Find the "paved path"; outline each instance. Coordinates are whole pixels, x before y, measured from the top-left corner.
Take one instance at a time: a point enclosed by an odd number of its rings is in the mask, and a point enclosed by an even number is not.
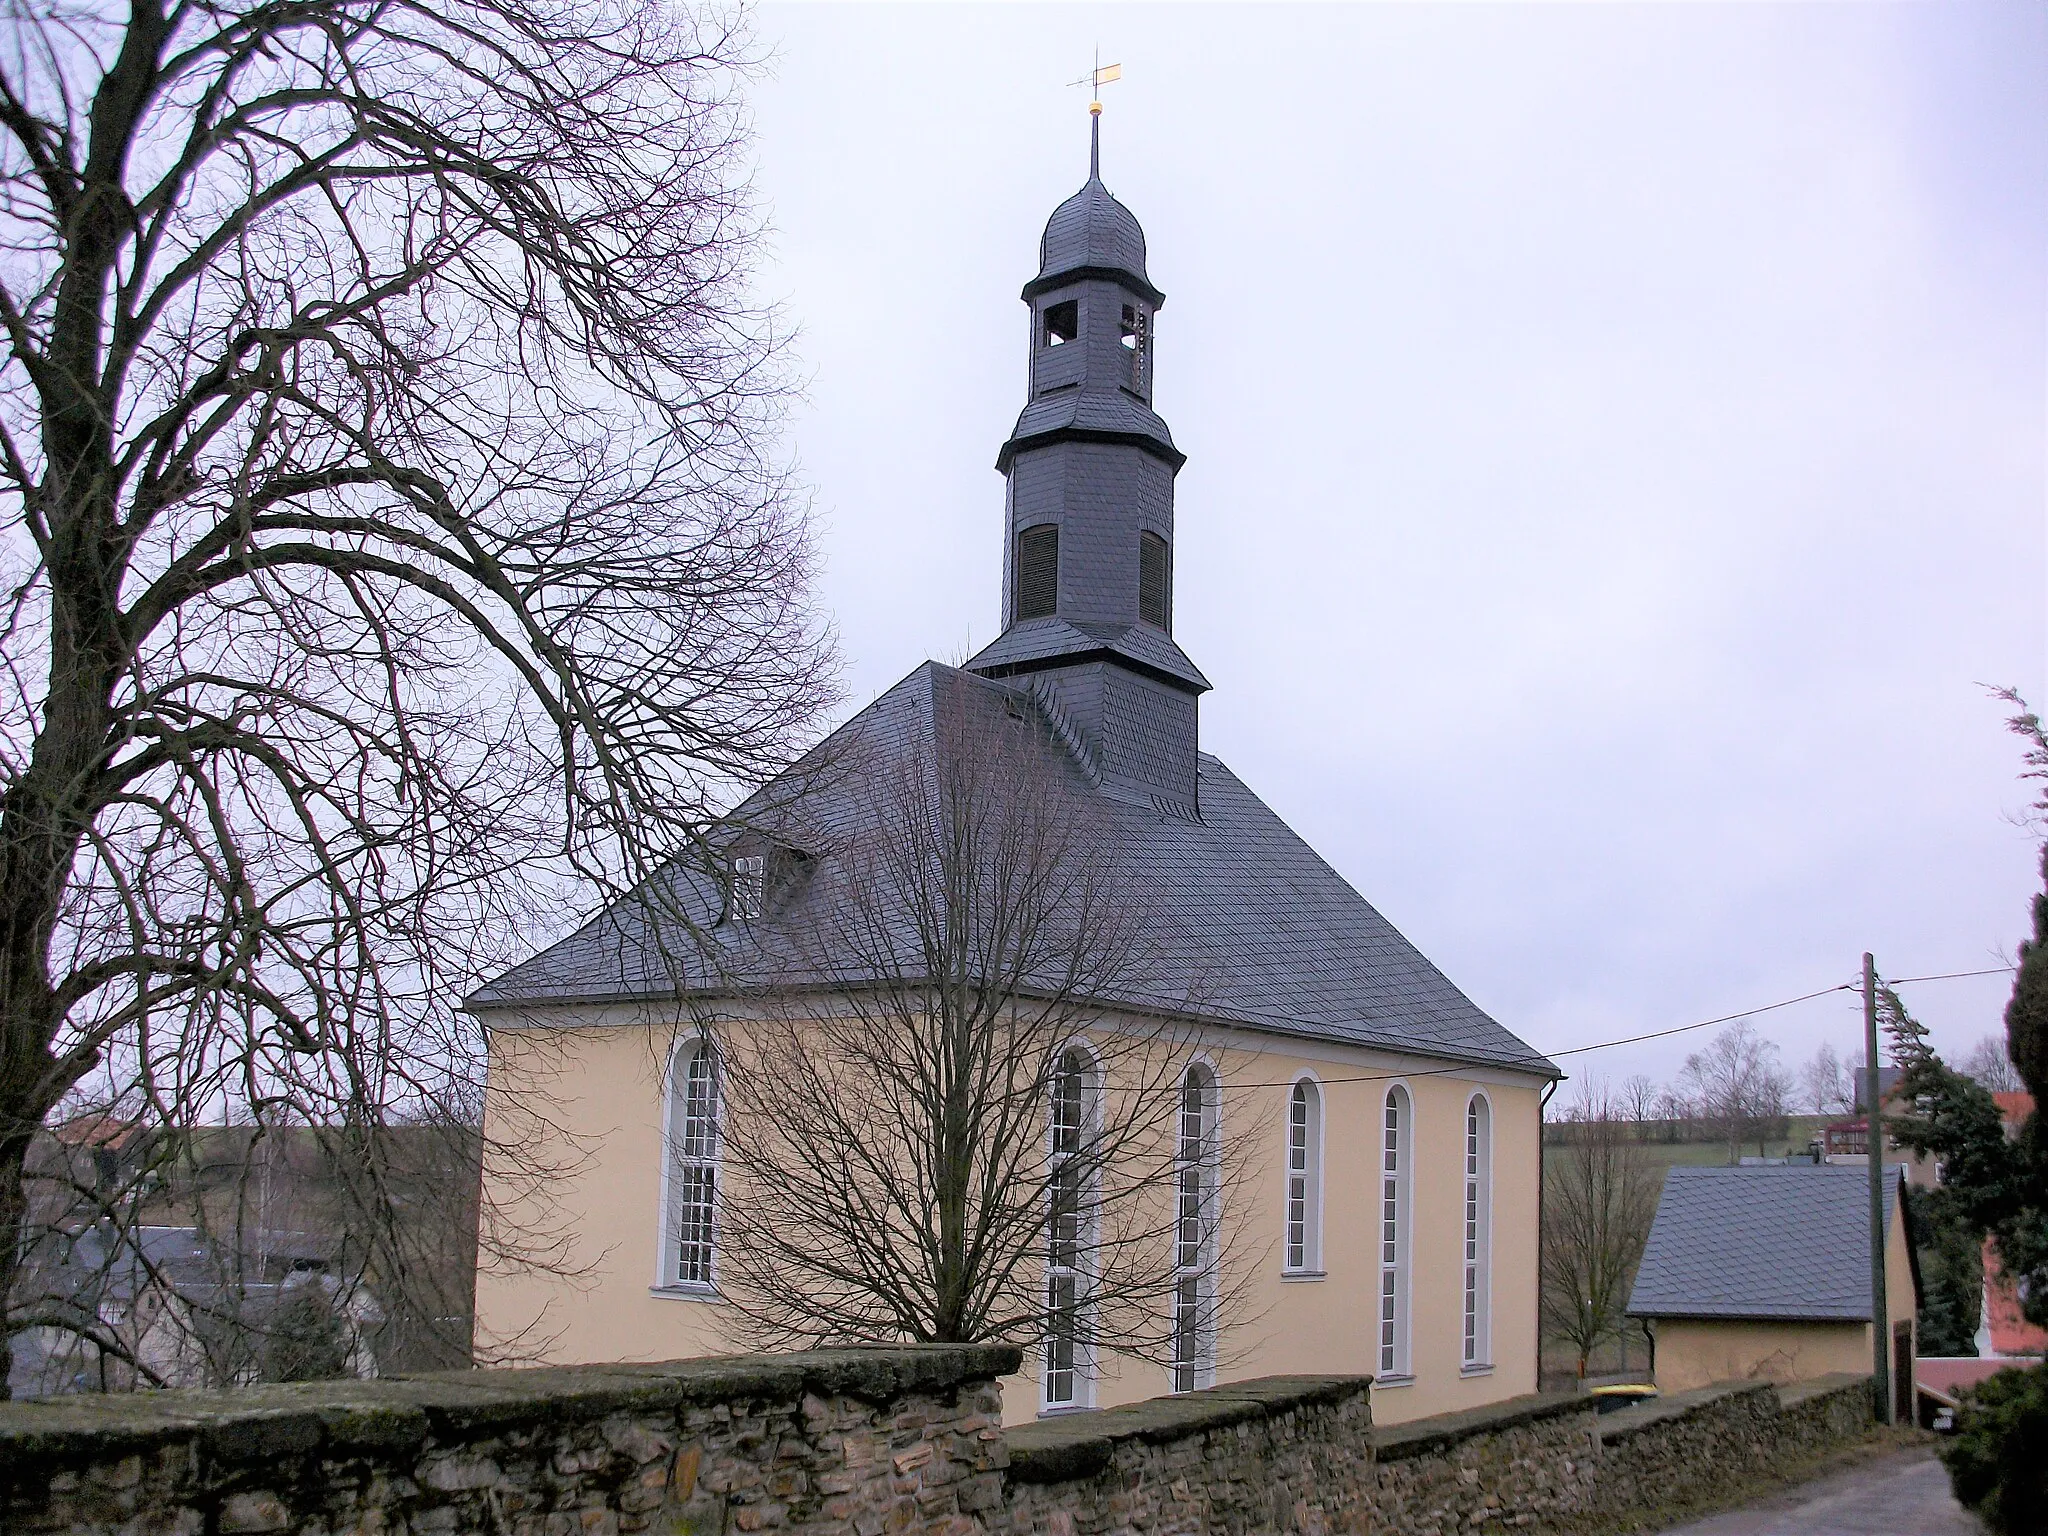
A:
[[[1879,1536],[1982,1536],[1984,1527],[1952,1498],[1946,1472],[1930,1450],[1918,1449],[1848,1468],[1742,1508],[1668,1530],[1664,1536]]]

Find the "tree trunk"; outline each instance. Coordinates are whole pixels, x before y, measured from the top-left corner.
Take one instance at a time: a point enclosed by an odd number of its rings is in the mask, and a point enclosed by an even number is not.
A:
[[[20,1128],[0,1138],[0,1304],[12,1296],[23,1258],[22,1238],[27,1224],[28,1204],[24,1178],[25,1159],[36,1122],[23,1123],[19,1117],[7,1111],[12,1105],[0,1105],[7,1126]],[[14,1328],[9,1314],[4,1327],[0,1327],[0,1401],[11,1397]]]
[[[117,511],[111,411],[102,393],[109,280],[118,252],[133,233],[134,212],[120,182],[130,142],[155,85],[166,20],[157,0],[135,0],[120,51],[93,101],[91,138],[78,174],[77,215],[64,234],[46,368],[38,377],[46,471],[31,501],[45,523],[49,616],[49,687],[28,763],[0,801],[0,1305],[8,1362],[12,1355],[12,1303],[28,1212],[23,1173],[30,1142],[46,1114],[96,1061],[96,1052],[66,1062],[50,1054],[62,1018],[49,973],[49,947],[61,917],[80,839],[96,814],[98,778],[108,749],[113,683],[126,663],[126,624],[120,605],[129,545]]]
[[[43,488],[52,533],[48,563],[52,625],[48,694],[28,764],[0,800],[0,1186],[0,1317],[10,1318],[28,1210],[22,1179],[29,1144],[46,1115],[99,1059],[96,1050],[60,1058],[52,1053],[64,1013],[49,971],[50,946],[63,914],[79,846],[102,801],[96,781],[103,772],[111,730],[113,682],[125,661],[124,626],[118,603],[125,557],[108,492],[115,475],[104,429],[52,425],[46,436],[54,462]],[[12,1322],[0,1327],[11,1359]]]

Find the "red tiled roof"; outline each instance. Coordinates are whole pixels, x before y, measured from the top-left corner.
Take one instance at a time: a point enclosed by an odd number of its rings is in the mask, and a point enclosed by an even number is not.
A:
[[[1959,1394],[2003,1370],[2029,1368],[2031,1361],[1996,1358],[1953,1357],[1921,1357],[1915,1360],[1915,1380],[1918,1390],[1954,1407]]]
[[[2048,1331],[2026,1321],[2013,1285],[2002,1273],[1997,1262],[1994,1243],[1987,1239],[1983,1251],[1987,1317],[1993,1348],[2000,1357],[2048,1355]]]
[[[140,1119],[122,1118],[104,1114],[85,1114],[53,1126],[52,1133],[59,1142],[68,1145],[121,1149],[146,1129]]]
[[[2034,1109],[2034,1102],[2031,1094],[2019,1091],[1994,1093],[1993,1097],[2008,1131],[2016,1131]]]

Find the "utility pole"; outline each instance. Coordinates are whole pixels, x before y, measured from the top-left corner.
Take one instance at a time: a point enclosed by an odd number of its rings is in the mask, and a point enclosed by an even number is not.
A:
[[[1877,1019],[1876,977],[1873,955],[1867,952],[1863,955],[1863,984],[1866,1043],[1866,1135],[1870,1217],[1870,1266],[1874,1391],[1874,1402],[1880,1423],[1893,1424],[1896,1418],[1889,1377],[1889,1325],[1886,1286],[1886,1254],[1889,1223],[1884,1198],[1884,1171]]]

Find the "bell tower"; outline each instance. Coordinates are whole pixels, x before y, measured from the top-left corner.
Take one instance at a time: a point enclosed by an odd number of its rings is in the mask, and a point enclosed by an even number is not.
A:
[[[1027,401],[996,462],[1006,479],[1002,636],[966,665],[982,675],[1024,679],[1105,792],[1175,814],[1196,814],[1197,697],[1210,685],[1173,640],[1174,479],[1185,460],[1152,404],[1157,362],[1157,318],[1165,297],[1147,275],[1144,231],[1099,178],[1099,114],[1088,182],[1054,211],[1041,238],[1039,271],[1021,291],[1028,312]]]

